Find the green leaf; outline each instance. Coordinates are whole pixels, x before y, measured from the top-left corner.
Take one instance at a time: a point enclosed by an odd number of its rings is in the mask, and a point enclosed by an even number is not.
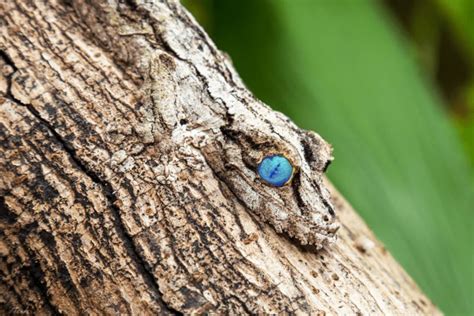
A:
[[[436,0],[441,12],[446,16],[450,26],[465,48],[467,52],[471,57],[471,66],[474,66],[474,1],[470,0]]]
[[[396,257],[424,290],[449,315],[473,313],[473,229],[474,187],[469,166],[454,131],[432,86],[420,73],[414,62],[414,55],[389,16],[377,2],[357,0],[320,1],[312,0],[253,0],[225,1],[215,0],[213,8],[213,36],[220,48],[229,53],[242,77],[256,95],[275,108],[291,116],[300,126],[317,131],[335,146],[335,161],[328,172],[330,177]]]

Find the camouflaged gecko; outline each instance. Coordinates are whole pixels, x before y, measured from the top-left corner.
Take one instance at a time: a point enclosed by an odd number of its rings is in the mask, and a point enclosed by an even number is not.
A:
[[[284,116],[259,103],[259,111],[267,111],[264,121],[252,115],[250,111],[234,117],[230,126],[221,127],[221,135],[217,136],[217,147],[213,146],[214,150],[205,150],[208,163],[222,181],[226,183],[241,203],[263,220],[271,224],[278,233],[284,232],[296,239],[303,245],[310,244],[320,248],[336,239],[335,234],[339,227],[328,191],[323,182],[323,174],[332,160],[330,145],[314,132],[300,130]],[[264,158],[273,155],[280,155],[288,159],[293,167],[293,174],[287,182],[279,186],[269,184],[258,172],[258,165]]]
[[[285,116],[259,101],[247,90],[225,55],[216,49],[205,33],[187,26],[192,24],[183,11],[183,17],[173,33],[167,33],[167,28],[163,27],[159,37],[166,45],[166,51],[151,49],[150,57],[144,56],[141,64],[150,66],[144,86],[145,95],[150,95],[153,104],[146,114],[150,141],[159,138],[163,144],[164,135],[172,133],[171,146],[179,146],[183,151],[186,145],[199,150],[204,160],[199,168],[209,167],[221,182],[225,183],[239,201],[263,221],[272,225],[278,233],[284,232],[296,239],[303,245],[311,244],[319,248],[334,240],[338,226],[327,188],[323,185],[323,174],[332,159],[330,146],[318,134],[300,129]],[[286,158],[292,166],[291,178],[281,186],[272,186],[259,175],[258,166],[264,158],[273,155],[279,155]],[[167,14],[166,10],[154,12],[152,6],[150,16]]]

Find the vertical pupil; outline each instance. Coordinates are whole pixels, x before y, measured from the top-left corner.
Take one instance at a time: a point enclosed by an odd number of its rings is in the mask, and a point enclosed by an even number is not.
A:
[[[280,165],[280,163],[275,164],[277,165],[272,166],[272,170],[270,176],[270,178],[273,178],[278,171],[278,169]]]
[[[278,187],[285,185],[290,179],[293,173],[293,167],[288,159],[282,155],[271,155],[264,158],[260,163],[257,168],[259,176],[266,182],[271,185]]]

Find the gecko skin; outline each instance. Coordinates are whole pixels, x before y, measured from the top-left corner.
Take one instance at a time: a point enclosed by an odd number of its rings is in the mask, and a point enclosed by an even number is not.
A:
[[[233,118],[231,125],[221,127],[214,143],[203,149],[207,162],[218,176],[230,189],[241,203],[263,221],[272,225],[277,232],[284,233],[297,240],[302,245],[314,245],[318,250],[336,239],[336,232],[339,228],[334,208],[331,203],[329,193],[323,182],[323,174],[332,160],[331,147],[316,133],[299,129],[281,114],[270,110],[266,121],[254,116],[248,119],[244,116]],[[292,167],[284,166],[283,174],[278,180],[274,169],[263,170],[262,163],[270,157],[284,157]],[[272,118],[276,124],[269,123]],[[291,176],[287,175],[291,167]],[[285,164],[283,159],[278,164]],[[273,184],[271,178],[275,178]]]
[[[145,136],[152,142],[156,139],[165,144],[167,131],[171,131],[172,146],[178,146],[181,151],[197,149],[202,157],[202,167],[211,169],[218,180],[225,184],[239,202],[250,212],[256,215],[261,221],[272,225],[278,233],[285,233],[303,245],[313,245],[319,249],[336,240],[336,232],[339,227],[334,209],[331,203],[329,193],[323,182],[323,174],[332,159],[331,146],[316,133],[298,128],[290,119],[254,98],[237,80],[230,84],[225,80],[208,80],[206,84],[193,86],[184,83],[196,76],[197,68],[190,67],[186,61],[173,59],[165,53],[161,53],[158,57],[153,59],[151,70],[143,88],[147,95],[152,96],[143,108],[149,107],[143,128]],[[286,158],[293,168],[290,179],[274,186],[259,175],[258,166],[264,158],[274,155],[279,155]],[[218,76],[214,70],[205,64],[199,66],[199,77]],[[193,89],[199,91],[205,91],[200,98],[191,98]],[[170,92],[169,78],[173,78],[173,93]],[[234,72],[233,79],[238,80],[238,76]],[[151,127],[149,122],[159,122]],[[189,54],[189,59],[197,56]],[[173,101],[174,106],[167,106]],[[189,52],[184,50],[183,55]]]

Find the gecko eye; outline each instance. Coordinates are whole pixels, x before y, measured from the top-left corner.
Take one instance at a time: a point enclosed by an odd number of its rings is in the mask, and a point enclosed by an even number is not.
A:
[[[271,155],[265,157],[258,165],[257,170],[260,177],[266,182],[271,185],[276,187],[280,187],[286,184],[291,178],[294,172],[294,168],[288,159],[282,155]]]

